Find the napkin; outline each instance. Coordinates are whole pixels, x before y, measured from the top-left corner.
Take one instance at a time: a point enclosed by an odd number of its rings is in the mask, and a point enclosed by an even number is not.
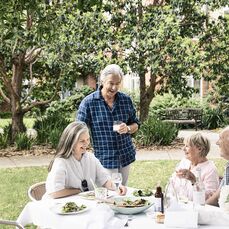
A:
[[[165,218],[164,222],[165,226],[169,227],[184,228],[198,228],[198,212],[193,210],[194,209],[187,209],[183,207],[176,202],[173,202],[167,210],[166,210],[165,214]]]
[[[204,205],[206,206],[199,206],[197,210],[198,210],[199,215],[198,218],[199,218],[198,221],[199,224],[210,225],[225,226],[229,226],[229,213],[221,210],[220,208],[208,205]]]
[[[106,228],[113,229],[119,229],[123,227],[125,223],[125,220],[119,219],[115,217],[114,218],[114,214],[113,210],[111,210],[109,206],[105,204],[99,204],[97,207],[92,210],[92,214],[90,214],[94,216],[90,218],[87,223],[87,229],[108,229]]]

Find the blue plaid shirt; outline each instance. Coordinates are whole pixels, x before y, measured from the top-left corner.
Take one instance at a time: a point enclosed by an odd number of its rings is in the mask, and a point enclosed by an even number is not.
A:
[[[224,176],[220,184],[220,188],[221,187],[225,185],[229,185],[229,160],[226,165]]]
[[[91,131],[93,146],[95,152],[95,156],[99,159],[103,166],[108,169],[119,168],[126,166],[135,161],[135,156],[136,152],[130,134],[119,134],[113,131],[113,121],[117,120],[125,123],[128,125],[135,123],[139,124],[139,120],[136,116],[136,112],[130,97],[121,92],[117,92],[115,100],[112,109],[109,108],[101,94],[101,90],[100,89],[85,97],[82,101],[80,105],[78,110],[77,119],[86,123],[89,127]]]

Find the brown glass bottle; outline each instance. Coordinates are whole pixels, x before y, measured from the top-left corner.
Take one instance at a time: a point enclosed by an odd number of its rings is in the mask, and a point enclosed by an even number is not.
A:
[[[160,212],[164,213],[164,197],[162,192],[162,188],[159,186],[156,187],[155,198],[155,210],[156,212]]]

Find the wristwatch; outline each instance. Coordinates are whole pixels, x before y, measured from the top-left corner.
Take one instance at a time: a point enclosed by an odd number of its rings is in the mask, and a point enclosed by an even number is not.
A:
[[[128,125],[127,128],[128,130],[127,133],[130,133],[131,129]]]

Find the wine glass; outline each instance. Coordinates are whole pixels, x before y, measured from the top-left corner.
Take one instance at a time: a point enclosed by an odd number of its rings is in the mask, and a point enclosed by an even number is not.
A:
[[[115,185],[116,190],[118,190],[120,185],[121,185],[122,181],[122,174],[120,173],[112,173],[111,176],[111,178],[113,182]]]

